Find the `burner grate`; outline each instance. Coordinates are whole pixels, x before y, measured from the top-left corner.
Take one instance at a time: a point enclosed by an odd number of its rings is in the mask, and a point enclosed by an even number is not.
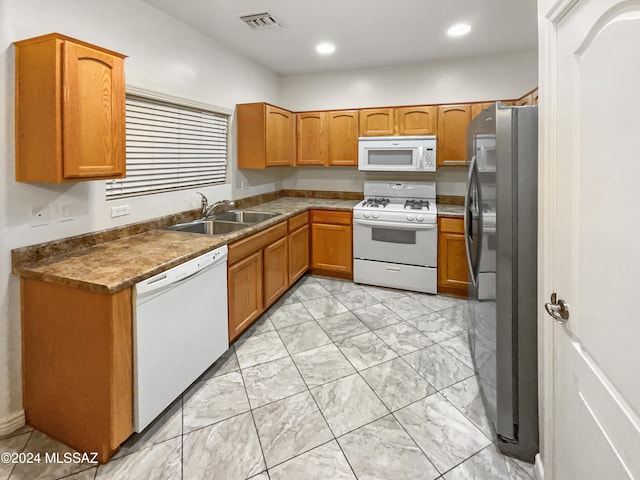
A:
[[[366,199],[363,206],[365,207],[382,208],[386,207],[386,206],[389,202],[389,198],[374,197],[372,198]]]
[[[430,204],[429,200],[419,199],[409,199],[407,200],[406,200],[404,208],[407,210],[421,210],[424,208],[428,210],[430,205]]]

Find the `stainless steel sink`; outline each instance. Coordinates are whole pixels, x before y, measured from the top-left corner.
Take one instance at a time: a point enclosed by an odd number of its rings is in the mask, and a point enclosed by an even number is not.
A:
[[[231,210],[226,212],[203,219],[197,220],[191,222],[174,225],[167,228],[168,230],[211,235],[222,235],[231,233],[267,220],[281,214],[277,213],[238,210]]]
[[[279,213],[262,212],[243,210],[229,210],[229,211],[218,214],[210,218],[219,221],[226,221],[247,224],[256,224],[267,220],[279,215]]]
[[[191,222],[179,224],[168,227],[168,230],[183,232],[195,233],[211,235],[222,235],[234,232],[250,226],[249,224],[245,223],[232,222],[216,220],[199,220]]]

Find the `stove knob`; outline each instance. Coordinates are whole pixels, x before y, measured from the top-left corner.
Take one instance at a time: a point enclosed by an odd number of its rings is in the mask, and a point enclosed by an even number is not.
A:
[[[424,220],[424,216],[420,215],[419,214],[416,218],[417,221],[419,222],[423,222]]]
[[[380,215],[376,212],[375,212],[371,214],[372,218],[377,219],[379,216]]]
[[[413,221],[415,220],[415,216],[413,215],[408,215],[407,218],[408,221]]]
[[[363,215],[365,218],[369,218],[371,217],[371,213],[369,212],[364,212]]]

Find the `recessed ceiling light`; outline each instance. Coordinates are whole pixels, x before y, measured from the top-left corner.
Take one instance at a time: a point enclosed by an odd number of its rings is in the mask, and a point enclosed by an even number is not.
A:
[[[450,36],[461,36],[466,34],[470,32],[471,28],[468,24],[461,23],[453,26],[448,29],[447,34]]]
[[[321,43],[316,46],[316,50],[318,54],[325,55],[329,55],[335,52],[336,47],[332,44],[328,43]]]

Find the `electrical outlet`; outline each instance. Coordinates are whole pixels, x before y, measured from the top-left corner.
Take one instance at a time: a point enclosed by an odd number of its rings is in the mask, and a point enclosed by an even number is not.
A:
[[[111,217],[114,218],[129,215],[130,213],[129,205],[121,205],[123,206],[112,207],[111,210]]]
[[[49,222],[49,207],[47,204],[46,206],[36,207],[32,207],[31,226],[38,226],[47,225]]]
[[[70,221],[74,219],[74,206],[73,202],[66,202],[59,205],[58,219],[60,223],[61,222]]]

